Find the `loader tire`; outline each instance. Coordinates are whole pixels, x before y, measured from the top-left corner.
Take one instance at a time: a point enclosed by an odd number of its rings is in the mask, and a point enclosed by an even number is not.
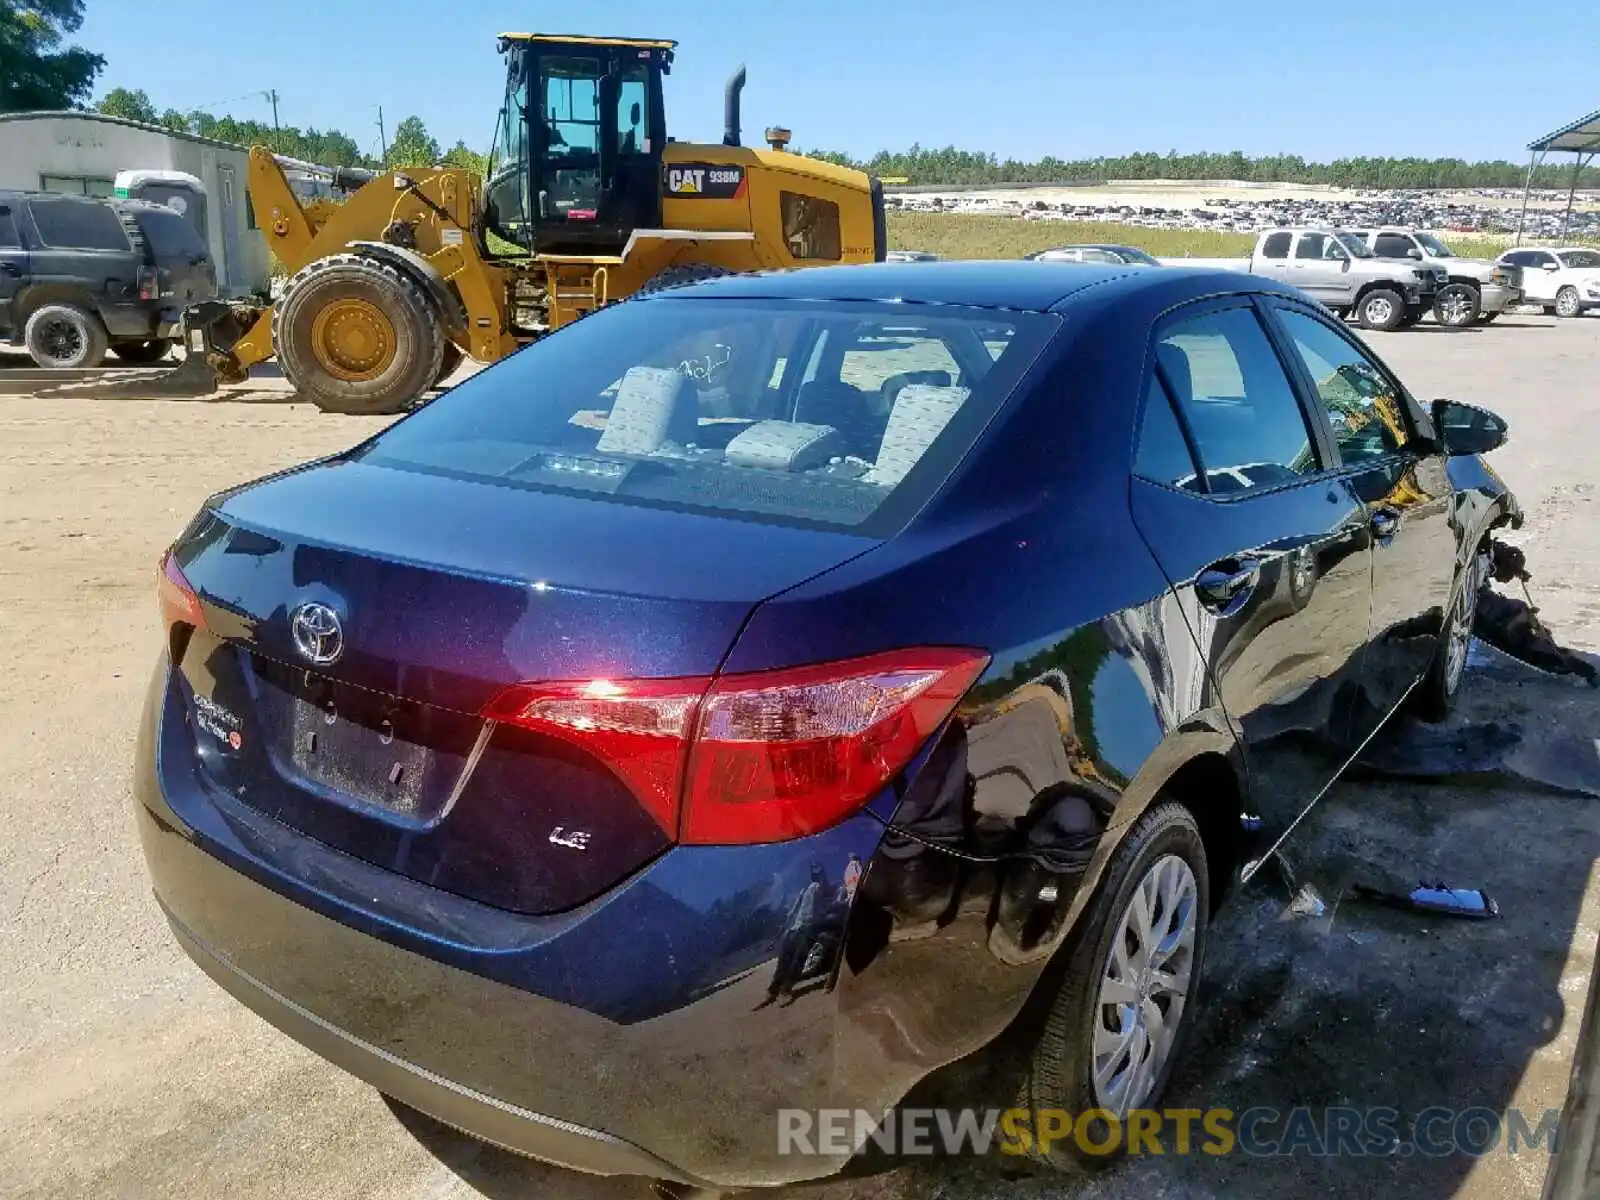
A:
[[[345,252],[311,262],[289,280],[273,312],[273,342],[284,376],[299,392],[325,412],[372,415],[404,412],[438,381],[447,340],[439,314],[421,286],[392,264]]]
[[[710,264],[687,263],[664,268],[644,283],[635,294],[644,295],[736,273],[728,269]]]
[[[443,348],[439,373],[435,381],[434,387],[442,387],[449,376],[458,369],[466,357],[462,350],[452,342],[447,341]]]

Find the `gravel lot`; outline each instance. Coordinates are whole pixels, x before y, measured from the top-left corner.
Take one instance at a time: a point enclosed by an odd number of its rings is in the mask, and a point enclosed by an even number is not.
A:
[[[0,802],[0,908],[0,1080],[0,1195],[273,1198],[619,1197],[641,1194],[637,1185],[571,1176],[508,1157],[431,1126],[402,1127],[376,1095],[277,1034],[209,983],[176,949],[149,895],[129,816],[128,777],[138,705],[157,647],[153,568],[160,550],[211,490],[355,442],[383,421],[323,416],[266,383],[235,404],[103,402],[0,396],[0,652],[9,669],[0,699],[0,758],[10,764]],[[1331,859],[1373,856],[1403,874],[1428,870],[1495,893],[1506,919],[1477,926],[1351,910],[1319,923],[1281,921],[1282,890],[1266,884],[1243,892],[1218,923],[1202,1032],[1170,1099],[1199,1107],[1338,1103],[1541,1109],[1560,1105],[1600,924],[1600,889],[1590,871],[1600,845],[1597,802],[1524,787],[1343,782],[1311,834]],[[1600,546],[1593,445],[1600,409],[1600,321],[1513,317],[1470,331],[1420,330],[1373,339],[1420,395],[1484,401],[1511,419],[1514,441],[1493,458],[1530,513],[1522,535],[1545,616],[1570,645],[1600,650]],[[1491,1154],[1479,1160],[1146,1159],[1085,1181],[1003,1181],[991,1168],[911,1166],[869,1181],[807,1189],[807,1196],[903,1198],[1368,1195],[1537,1196],[1544,1158]],[[1562,684],[1479,684],[1483,710],[1565,722],[1579,735],[1600,732],[1600,703]]]

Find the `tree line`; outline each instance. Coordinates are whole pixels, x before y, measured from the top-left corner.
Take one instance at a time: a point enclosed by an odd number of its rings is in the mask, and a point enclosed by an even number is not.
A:
[[[1226,153],[1143,153],[1087,159],[1044,158],[1029,162],[981,151],[914,146],[902,152],[880,151],[863,162],[841,152],[811,151],[814,156],[918,184],[1062,183],[1150,179],[1220,179],[1398,189],[1461,188],[1513,188],[1523,185],[1526,167],[1504,160],[1470,162],[1459,158],[1359,156],[1318,163],[1290,154],[1249,156],[1237,150]],[[87,107],[105,58],[68,40],[81,27],[86,0],[0,0],[0,112]],[[265,144],[280,153],[331,166],[384,166],[345,131],[273,126],[200,111],[158,110],[144,91],[116,87],[95,105],[99,111],[241,145]],[[460,141],[445,151],[416,116],[400,121],[383,156],[389,166],[425,166],[443,163],[482,173],[486,159]],[[1545,163],[1533,174],[1536,187],[1564,189],[1574,181],[1571,164]],[[1600,164],[1578,175],[1579,187],[1600,188]]]
[[[386,147],[387,159],[367,154],[353,137],[341,130],[278,126],[195,110],[186,113],[175,109],[158,110],[144,91],[116,87],[99,100],[94,108],[102,113],[243,146],[262,145],[275,152],[321,165],[375,168],[436,166],[442,164],[483,173],[486,158],[460,142],[444,151],[418,116],[408,116],[397,124]]]
[[[1327,163],[1310,162],[1298,155],[1280,154],[1251,157],[1240,151],[1180,154],[1176,151],[1069,160],[1049,156],[1033,161],[1002,159],[992,153],[947,147],[937,150],[916,144],[904,152],[881,151],[864,161],[839,152],[809,150],[810,155],[890,178],[903,178],[914,184],[1066,183],[1148,179],[1223,180],[1332,185],[1355,188],[1414,189],[1451,188],[1519,188],[1525,183],[1527,166],[1501,160],[1471,162],[1457,158],[1437,158],[1366,156],[1337,159]],[[1534,172],[1534,187],[1566,189],[1572,185],[1573,166],[1557,162],[1544,164]],[[1579,187],[1600,187],[1600,166],[1591,166],[1580,173]]]

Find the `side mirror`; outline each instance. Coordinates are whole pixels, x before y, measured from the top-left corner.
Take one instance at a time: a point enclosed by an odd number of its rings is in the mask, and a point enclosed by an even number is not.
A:
[[[1560,269],[1559,264],[1551,262],[1542,263],[1542,269],[1549,272],[1553,272]]]
[[[1489,453],[1507,442],[1508,423],[1497,414],[1478,406],[1440,399],[1433,402],[1432,416],[1435,427],[1447,455],[1460,456]]]
[[[1412,260],[1421,261],[1423,257],[1421,251],[1413,247],[1407,250],[1405,256]]]

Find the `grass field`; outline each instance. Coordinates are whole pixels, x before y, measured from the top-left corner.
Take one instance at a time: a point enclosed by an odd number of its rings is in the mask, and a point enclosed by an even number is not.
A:
[[[1133,245],[1156,256],[1233,257],[1249,255],[1256,239],[1253,234],[1202,230],[1153,229],[1117,223],[1028,221],[1012,217],[982,215],[890,212],[887,216],[891,247],[926,250],[950,259],[1016,259],[1036,250],[1071,243],[1103,243]],[[1511,245],[1514,238],[1451,234],[1444,239],[1461,255],[1492,258]]]

